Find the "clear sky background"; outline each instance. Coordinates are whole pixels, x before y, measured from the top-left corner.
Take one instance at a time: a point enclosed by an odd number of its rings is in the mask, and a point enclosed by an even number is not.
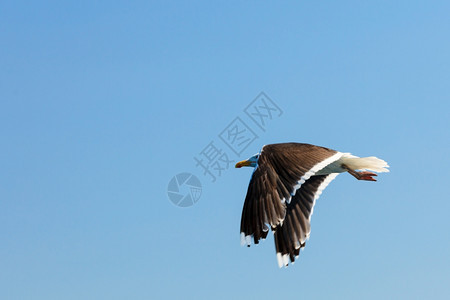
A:
[[[448,188],[450,164],[450,5],[448,1],[287,1],[188,1],[137,1],[120,3],[108,1],[0,1],[0,299],[255,299],[277,298],[332,299],[450,299],[450,194]],[[251,169],[227,169],[213,184],[195,165],[194,158],[212,141],[229,152],[217,136],[237,115],[250,124],[242,110],[263,90],[284,112],[269,123],[265,132],[252,125],[259,138],[234,160],[246,158],[259,151],[263,144],[292,141],[312,143],[361,156],[375,155],[389,162],[392,172],[378,176],[378,182],[359,182],[346,173],[338,176],[319,198],[312,217],[312,235],[298,261],[287,269],[278,269],[272,236],[256,247],[241,247],[239,236],[240,217]],[[179,208],[168,201],[167,186],[172,177],[181,172],[192,172],[202,181],[202,198],[191,208]]]

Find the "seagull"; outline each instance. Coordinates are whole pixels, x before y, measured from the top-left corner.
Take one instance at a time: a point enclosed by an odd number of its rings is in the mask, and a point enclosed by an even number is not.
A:
[[[270,227],[274,235],[276,254],[279,268],[288,266],[289,262],[294,263],[310,235],[311,229],[310,223],[315,202],[330,182],[340,173],[347,172],[359,180],[374,181],[377,174],[369,171],[380,172],[389,172],[387,163],[383,160],[376,157],[359,157],[327,148],[303,143],[280,143],[266,145],[262,147],[261,151],[248,159],[237,163],[235,168],[248,167],[254,168],[249,184],[243,207],[240,230],[241,244],[250,247],[251,243],[258,244],[261,239],[265,240]]]

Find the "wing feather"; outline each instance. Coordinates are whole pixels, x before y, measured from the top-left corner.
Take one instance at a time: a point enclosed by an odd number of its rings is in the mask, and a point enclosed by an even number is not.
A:
[[[277,257],[288,255],[291,262],[294,262],[296,257],[299,255],[299,248],[305,247],[305,243],[309,236],[311,231],[311,226],[310,221],[315,201],[320,195],[322,191],[336,176],[336,173],[325,175],[319,175],[310,177],[295,194],[291,201],[287,206],[286,211],[286,217],[284,222],[276,227],[275,232],[276,247]],[[283,260],[283,264],[287,266],[288,262]],[[280,245],[286,245],[284,248],[278,247]]]
[[[283,224],[287,214],[287,209],[291,200],[296,193],[308,180],[313,175],[328,164],[340,159],[341,153],[330,149],[307,144],[291,143],[275,144],[264,146],[258,160],[258,165],[254,171],[248,187],[241,218],[241,231],[248,246],[252,236],[255,244],[267,235],[267,224],[273,229]],[[299,238],[309,231],[308,222],[304,224],[302,219],[310,215],[312,211],[314,200],[311,193],[305,196],[303,203],[299,208],[303,215],[302,218],[297,212],[298,227],[302,229]],[[285,246],[287,242],[283,240],[279,242]],[[296,243],[289,243],[290,247]]]

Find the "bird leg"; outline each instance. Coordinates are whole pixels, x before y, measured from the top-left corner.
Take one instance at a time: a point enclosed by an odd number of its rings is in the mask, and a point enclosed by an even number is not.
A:
[[[373,181],[377,181],[371,176],[377,176],[377,174],[375,173],[370,172],[366,171],[356,171],[348,167],[347,165],[343,164],[342,163],[342,167],[347,170],[348,174],[349,173],[357,179],[360,180]]]

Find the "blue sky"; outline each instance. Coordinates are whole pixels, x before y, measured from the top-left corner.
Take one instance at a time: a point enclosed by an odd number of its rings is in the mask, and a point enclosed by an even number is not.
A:
[[[120,2],[93,1],[4,1],[0,3],[0,268],[0,299],[161,299],[165,298],[220,299],[300,297],[318,299],[448,299],[450,295],[449,192],[447,188],[450,142],[450,26],[448,1],[328,1],[317,3],[302,1],[267,2],[150,1]],[[256,247],[244,248],[239,243],[239,221],[251,169],[228,169],[213,183],[195,165],[194,158],[212,141],[229,152],[218,136],[237,115],[253,128],[258,137],[239,157],[228,153],[233,160],[246,158],[259,151],[263,144],[292,141],[312,143],[361,156],[375,155],[389,162],[392,173],[381,174],[377,183],[357,181],[348,174],[341,174],[324,192],[316,205],[312,222],[312,235],[298,261],[286,270],[277,267],[272,236]],[[167,186],[171,178],[182,171],[195,174],[203,184],[202,197],[190,208],[178,208],[168,200]],[[268,124],[265,133],[245,118],[244,108],[263,90],[284,112]]]

